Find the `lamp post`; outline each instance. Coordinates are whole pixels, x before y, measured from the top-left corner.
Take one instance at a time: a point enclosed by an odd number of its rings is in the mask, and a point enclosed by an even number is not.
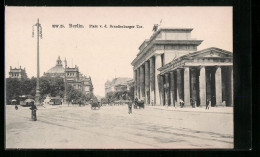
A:
[[[37,79],[36,92],[35,101],[35,105],[40,105],[39,99],[40,95],[39,84],[39,38],[40,36],[42,40],[42,28],[40,22],[39,24],[39,19],[37,19],[37,23],[36,24],[32,26],[32,37],[34,37],[34,26],[38,27],[37,28]]]

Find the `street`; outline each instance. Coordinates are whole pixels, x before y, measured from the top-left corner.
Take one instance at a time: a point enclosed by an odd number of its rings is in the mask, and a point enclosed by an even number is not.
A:
[[[37,114],[37,121],[31,121],[31,110],[27,107],[23,107],[19,106],[19,110],[15,110],[14,106],[6,105],[6,124],[5,126],[6,148],[28,148],[71,149],[162,149],[168,149],[197,148],[201,149],[206,148],[233,148],[233,107],[218,107],[207,110],[204,108],[178,108],[159,106],[146,106],[145,109],[133,109],[133,114],[128,114],[128,110],[127,105],[119,106],[104,106],[97,110],[91,110],[90,106],[79,107],[77,106],[52,106],[38,107]]]

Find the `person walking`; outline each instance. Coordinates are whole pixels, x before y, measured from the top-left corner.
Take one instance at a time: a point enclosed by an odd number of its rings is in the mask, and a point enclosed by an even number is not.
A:
[[[137,109],[138,98],[136,96],[134,103],[134,108]]]
[[[184,103],[182,99],[180,99],[180,105],[182,109],[184,107]]]
[[[132,102],[129,102],[128,105],[128,113],[131,114],[132,114]]]
[[[190,102],[193,109],[194,107],[194,102],[192,98],[191,97]]]
[[[36,112],[37,108],[35,104],[33,103],[35,102],[31,102],[31,108],[30,108],[32,111],[31,115],[31,119],[34,121],[37,121],[37,117]]]
[[[207,98],[206,106],[206,110],[209,109],[210,104],[211,106],[211,101],[208,99]]]

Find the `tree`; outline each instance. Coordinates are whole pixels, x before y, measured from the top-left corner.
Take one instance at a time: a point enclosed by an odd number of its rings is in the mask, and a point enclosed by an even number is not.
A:
[[[7,78],[6,81],[6,98],[7,104],[10,104],[12,99],[14,99],[19,100],[19,96],[24,95],[31,95],[33,99],[34,98],[36,93],[36,83],[37,79],[34,77],[30,78],[32,79],[25,79],[21,80],[13,78]],[[39,81],[40,85],[40,101],[44,101],[42,100],[45,99],[47,95],[49,95],[53,97],[59,96],[63,99],[65,90],[64,83],[64,79],[60,77],[50,77],[42,76]],[[88,101],[91,99],[95,99],[95,97],[93,93],[84,94],[80,91],[75,89],[70,85],[68,85],[67,92],[67,100],[70,101],[75,100],[73,101],[80,100],[84,101],[84,100]]]
[[[51,87],[50,86],[50,79],[47,77],[41,77],[39,83],[40,81],[40,101],[44,101],[42,100],[45,99],[50,92]]]
[[[108,100],[114,102],[112,101],[124,100],[128,100],[129,98],[131,99],[133,97],[130,91],[117,91],[115,92],[108,92],[106,96],[106,97]]]
[[[78,101],[82,99],[83,101],[84,98],[83,93],[80,91],[75,89],[70,85],[68,86],[67,101],[72,102],[72,101],[78,103]]]
[[[54,78],[50,78],[50,90],[49,92],[51,96],[56,97],[54,96],[59,96],[63,97],[64,93],[63,95],[64,87],[64,79],[60,77],[56,77]]]
[[[11,100],[14,99],[19,100],[19,96],[20,96],[22,92],[21,89],[21,81],[15,78],[7,78],[6,81],[6,102],[7,104],[11,104]]]

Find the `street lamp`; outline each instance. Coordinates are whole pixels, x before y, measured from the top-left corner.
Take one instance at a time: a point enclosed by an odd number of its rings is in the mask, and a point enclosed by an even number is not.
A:
[[[37,23],[36,24],[32,26],[32,37],[34,37],[34,26],[38,27],[37,28],[37,79],[36,92],[35,101],[35,105],[40,105],[39,99],[40,95],[39,84],[39,38],[40,36],[42,40],[42,28],[40,22],[39,24],[39,19],[37,19]]]

